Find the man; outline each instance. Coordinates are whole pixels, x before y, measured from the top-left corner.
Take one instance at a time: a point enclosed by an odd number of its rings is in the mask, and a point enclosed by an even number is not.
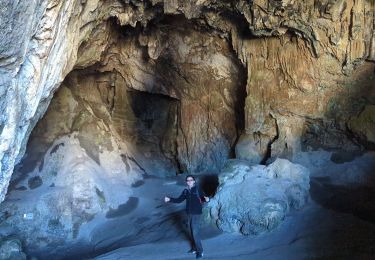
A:
[[[177,198],[172,198],[165,196],[165,202],[180,203],[186,200],[186,209],[190,230],[192,241],[192,249],[188,252],[196,253],[196,258],[203,258],[203,250],[199,233],[199,229],[202,211],[202,205],[204,201],[206,202],[210,201],[208,197],[204,196],[204,194],[198,186],[195,186],[195,179],[193,175],[188,175],[185,179],[187,184],[187,188],[182,191],[181,195]]]

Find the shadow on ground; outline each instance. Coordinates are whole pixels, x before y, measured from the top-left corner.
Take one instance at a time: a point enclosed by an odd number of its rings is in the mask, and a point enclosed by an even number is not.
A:
[[[374,259],[375,251],[375,188],[363,185],[336,185],[331,183],[329,178],[326,177],[322,178],[311,178],[311,183],[310,194],[312,199],[322,207],[328,210],[328,215],[324,217],[317,215],[316,223],[321,222],[323,232],[317,231],[310,241],[311,255],[316,258],[333,259]]]
[[[311,178],[311,184],[310,193],[313,200],[325,208],[338,212],[351,214],[361,219],[375,223],[375,187],[354,185],[353,186],[335,185],[330,183],[329,178]]]

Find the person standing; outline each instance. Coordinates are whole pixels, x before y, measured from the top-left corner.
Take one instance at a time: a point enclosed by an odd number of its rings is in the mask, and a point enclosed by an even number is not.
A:
[[[186,200],[186,210],[187,216],[192,242],[192,249],[188,252],[196,253],[196,258],[203,258],[203,249],[200,237],[199,231],[202,212],[202,204],[209,201],[209,198],[205,196],[205,195],[198,186],[195,185],[196,181],[193,175],[187,175],[185,179],[186,180],[187,188],[183,190],[181,194],[178,198],[174,198],[165,196],[165,202],[178,203],[180,203]]]

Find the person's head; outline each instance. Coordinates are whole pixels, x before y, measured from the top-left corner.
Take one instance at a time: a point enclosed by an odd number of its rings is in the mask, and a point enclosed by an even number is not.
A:
[[[195,184],[195,177],[192,175],[187,175],[185,179],[186,182],[189,188],[193,187]]]

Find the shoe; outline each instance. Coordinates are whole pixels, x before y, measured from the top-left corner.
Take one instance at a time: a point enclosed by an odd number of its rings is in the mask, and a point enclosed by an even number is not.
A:
[[[196,255],[196,259],[204,258],[203,257],[203,253],[197,253]]]
[[[191,248],[188,252],[188,253],[195,254],[196,254],[196,250],[192,249]]]

